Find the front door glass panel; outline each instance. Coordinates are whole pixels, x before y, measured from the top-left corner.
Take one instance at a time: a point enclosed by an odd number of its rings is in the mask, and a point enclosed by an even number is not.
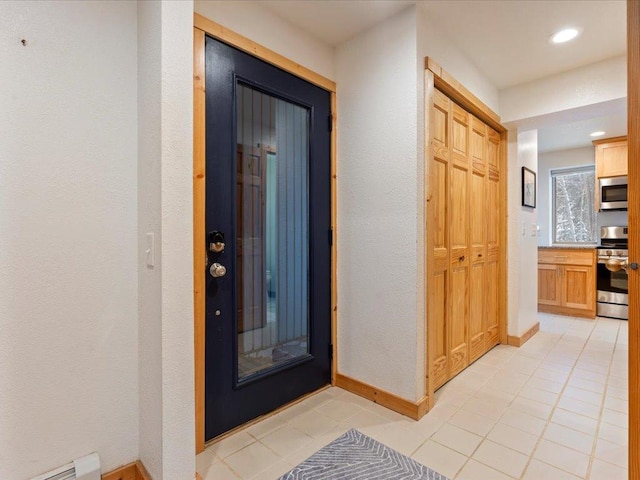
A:
[[[309,112],[307,108],[273,96],[238,81],[236,90],[237,154],[236,197],[237,201],[236,226],[237,384],[262,376],[303,360],[309,356],[308,267],[309,223],[308,206]]]

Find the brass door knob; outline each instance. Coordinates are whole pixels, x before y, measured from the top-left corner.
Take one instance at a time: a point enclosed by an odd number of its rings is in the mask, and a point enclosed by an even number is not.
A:
[[[218,263],[213,263],[210,267],[209,271],[212,277],[217,278],[222,277],[226,275],[226,267]]]

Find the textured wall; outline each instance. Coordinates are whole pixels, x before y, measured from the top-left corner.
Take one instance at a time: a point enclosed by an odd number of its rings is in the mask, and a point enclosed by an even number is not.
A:
[[[338,160],[338,306],[339,372],[411,400],[417,400],[416,292],[418,283],[416,249],[418,216],[417,209],[417,85],[415,8],[411,8],[339,46],[336,61],[339,119]]]
[[[0,158],[0,412],[0,479],[29,478],[92,451],[98,451],[106,471],[138,458],[136,218],[136,5],[132,2],[0,1]]]
[[[304,30],[281,18],[268,9],[255,2],[224,0],[195,0],[194,7],[196,12],[302,65],[330,79],[335,79],[334,54],[334,48],[323,43],[310,35]]]
[[[498,90],[474,63],[448,39],[447,33],[440,30],[439,26],[430,19],[427,10],[427,5],[418,3],[418,13],[417,17],[418,33],[418,66],[422,76],[424,72],[424,57],[428,56],[434,59],[437,63],[496,113],[500,113],[499,94]]]
[[[194,442],[193,288],[192,177],[192,90],[193,42],[192,25],[193,3],[189,0],[155,2],[139,2],[139,122],[139,193],[138,259],[140,267],[139,311],[140,347],[140,457],[155,480],[192,480],[195,471]],[[149,231],[154,233],[156,250],[155,264],[152,269],[146,265],[146,235]]]

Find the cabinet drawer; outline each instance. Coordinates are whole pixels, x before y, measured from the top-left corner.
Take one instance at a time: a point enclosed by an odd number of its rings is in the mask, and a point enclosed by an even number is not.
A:
[[[540,249],[538,253],[538,264],[578,265],[591,266],[594,262],[594,250],[588,249],[584,250],[566,249]]]

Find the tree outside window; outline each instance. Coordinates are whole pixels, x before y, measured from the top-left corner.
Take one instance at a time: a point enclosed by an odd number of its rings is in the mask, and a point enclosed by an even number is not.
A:
[[[593,166],[575,168],[551,171],[552,183],[553,213],[553,242],[562,244],[573,243],[597,243],[597,222],[595,206],[595,170]]]

